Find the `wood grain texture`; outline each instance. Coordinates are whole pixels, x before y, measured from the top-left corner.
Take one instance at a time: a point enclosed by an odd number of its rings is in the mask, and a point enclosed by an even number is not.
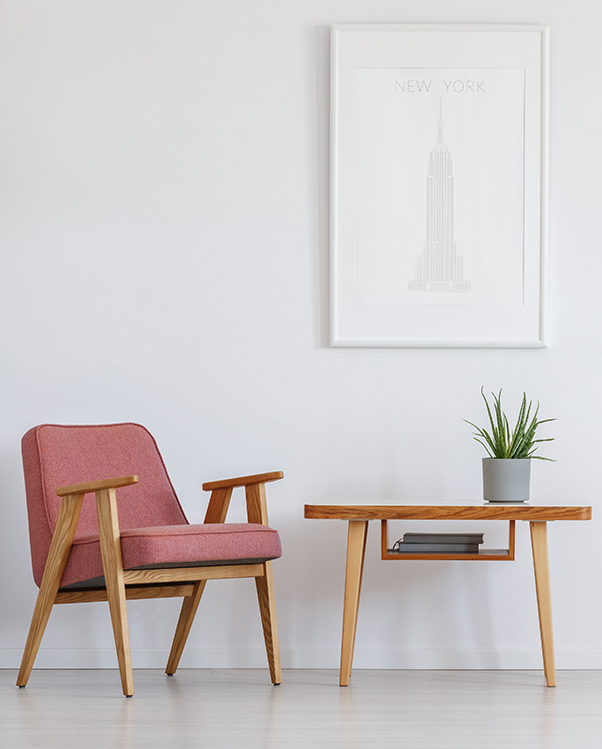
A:
[[[349,521],[344,600],[340,674],[340,686],[347,686],[351,675],[361,589],[363,573],[368,525],[368,521]]]
[[[106,587],[123,692],[125,696],[132,696],[134,692],[125,590],[115,488],[101,490],[96,492],[96,499],[101,553]]]
[[[17,682],[19,686],[26,686],[53,604],[108,601],[123,692],[127,696],[132,696],[134,692],[126,603],[127,599],[144,599],[180,596],[184,599],[166,670],[169,675],[175,673],[199,604],[207,579],[255,578],[271,677],[274,683],[281,683],[281,672],[271,563],[123,571],[120,535],[115,488],[137,483],[138,476],[127,476],[60,487],[56,493],[63,498],[52,543]],[[58,591],[70,552],[84,494],[95,492],[105,588]],[[212,491],[205,518],[205,523],[224,523],[234,486],[245,486],[249,521],[267,525],[267,510],[265,483],[283,478],[281,471],[209,483],[203,487]]]
[[[61,504],[46,563],[22,659],[17,681],[17,686],[25,686],[28,681],[59,587],[70,553],[84,497],[84,493],[76,495],[71,495],[64,498]]]
[[[196,614],[198,607],[206,585],[206,579],[195,583],[191,594],[185,597],[182,606],[165,671],[166,674],[171,675],[175,674]]]
[[[592,515],[592,506],[565,506],[514,504],[510,505],[470,504],[458,505],[427,505],[305,505],[305,519],[374,520],[429,520],[496,520],[554,521],[559,520],[590,520]]]
[[[470,553],[406,553],[389,553],[387,520],[381,520],[381,559],[387,561],[429,560],[468,561],[513,561],[515,557],[515,520],[509,521],[509,537],[507,549],[500,549],[480,548],[478,552]]]
[[[255,577],[263,575],[263,564],[242,564],[240,565],[233,565],[198,567],[189,567],[162,569],[130,570],[124,571],[124,580],[127,585],[136,584],[189,582],[199,580],[244,578]]]
[[[412,560],[431,561],[514,561],[508,549],[482,549],[477,552],[469,553],[392,553],[380,558],[385,561],[408,561]]]
[[[364,534],[363,543],[361,548],[360,571],[358,591],[358,597],[354,620],[353,623],[353,631],[351,649],[351,658],[349,664],[349,679],[351,676],[353,668],[353,663],[357,630],[357,624],[359,612],[359,598],[361,593],[365,564],[365,560],[368,528],[366,528],[366,533]]]
[[[536,589],[544,670],[548,687],[556,686],[551,597],[547,535],[547,524],[543,522],[531,522],[530,525],[534,570]]]
[[[530,521],[531,536],[544,669],[547,683],[550,687],[556,685],[547,540],[547,522],[557,520],[591,520],[591,506],[507,505],[478,504],[453,506],[431,505],[305,505],[305,517],[320,519],[345,519],[349,521],[340,674],[340,686],[348,685],[351,672],[364,561],[367,530],[370,520],[381,520],[381,555],[382,559],[409,560],[429,559],[444,560],[513,560],[515,552],[515,520]],[[505,550],[483,550],[476,554],[388,554],[387,524],[388,520],[509,520],[509,548]]]
[[[216,489],[212,491],[203,523],[224,523],[226,518],[233,490],[232,486],[227,488]]]
[[[179,597],[183,597],[191,595],[194,589],[194,584],[158,585],[155,584],[146,586],[126,586],[126,599],[130,600],[137,599],[149,599]],[[97,589],[59,591],[54,602],[58,604],[97,602],[108,602],[108,596],[105,588],[95,588]]]
[[[516,521],[512,519],[509,523],[509,554],[512,560],[516,559],[515,558],[515,552],[516,530]]]
[[[272,472],[233,478],[203,483],[202,488],[206,491],[230,487],[238,487],[261,483],[266,483],[278,480],[284,478],[284,473],[280,471]]]
[[[253,523],[262,524],[268,526],[268,520],[265,483],[247,485],[245,488],[248,522]]]
[[[281,684],[282,679],[278,633],[273,580],[272,564],[269,560],[263,565],[264,571],[263,576],[255,578],[262,625],[268,662],[272,683],[276,685]]]
[[[117,488],[137,483],[139,476],[133,475],[124,477],[106,479],[97,481],[61,487],[55,492],[59,496],[63,496],[82,493],[94,493],[103,489],[113,488]]]

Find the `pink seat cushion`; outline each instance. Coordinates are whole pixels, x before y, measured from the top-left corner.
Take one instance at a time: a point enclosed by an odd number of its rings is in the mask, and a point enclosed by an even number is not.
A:
[[[272,528],[258,524],[201,524],[128,529],[121,532],[121,544],[124,569],[222,564],[257,563],[281,557],[281,547],[278,533]],[[61,583],[63,587],[102,576],[103,572],[99,540],[96,534],[79,539],[75,542]]]

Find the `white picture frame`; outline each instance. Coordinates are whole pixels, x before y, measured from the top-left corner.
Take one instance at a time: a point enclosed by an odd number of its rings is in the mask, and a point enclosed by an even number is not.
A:
[[[548,28],[538,25],[376,24],[338,24],[331,27],[330,345],[340,347],[544,347],[544,287],[547,232],[548,66]]]

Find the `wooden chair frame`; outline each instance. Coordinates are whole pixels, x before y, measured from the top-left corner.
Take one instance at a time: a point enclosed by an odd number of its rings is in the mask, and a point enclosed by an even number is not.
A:
[[[62,500],[33,615],[17,681],[19,688],[27,685],[53,605],[68,603],[108,601],[112,623],[123,692],[126,697],[132,697],[134,691],[126,605],[126,600],[171,597],[183,597],[183,603],[166,668],[167,675],[173,675],[177,668],[207,581],[211,579],[255,578],[270,675],[273,684],[281,684],[281,670],[271,561],[249,564],[134,570],[123,570],[115,489],[138,482],[138,476],[127,476],[58,488],[57,494]],[[58,590],[71,550],[83,500],[86,493],[95,493],[101,551],[105,582],[105,588]],[[224,523],[234,487],[245,487],[248,523],[268,524],[265,484],[283,478],[283,472],[274,472],[205,483],[202,490],[212,491],[203,523]]]

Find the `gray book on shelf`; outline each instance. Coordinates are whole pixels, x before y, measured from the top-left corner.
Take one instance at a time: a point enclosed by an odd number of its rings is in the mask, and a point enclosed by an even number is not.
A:
[[[479,544],[483,543],[484,533],[443,533],[421,532],[404,533],[403,540],[404,544],[428,543],[445,544]]]
[[[410,554],[415,553],[438,553],[442,554],[461,553],[479,553],[479,543],[420,543],[414,542],[410,543],[402,542],[397,542],[390,551],[392,553]]]

